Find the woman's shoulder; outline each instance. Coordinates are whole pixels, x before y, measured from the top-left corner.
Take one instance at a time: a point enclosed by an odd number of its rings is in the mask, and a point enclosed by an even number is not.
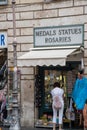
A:
[[[54,91],[58,89],[58,87],[56,87],[51,90],[52,91]]]
[[[59,91],[59,87],[56,87],[52,89],[51,92]]]
[[[57,87],[54,88],[50,91],[58,91],[56,90],[61,91],[65,91],[61,88]]]
[[[58,91],[62,93],[64,93],[64,92],[63,88],[59,88],[58,86]]]
[[[64,89],[62,88],[61,89],[61,90],[64,94]]]

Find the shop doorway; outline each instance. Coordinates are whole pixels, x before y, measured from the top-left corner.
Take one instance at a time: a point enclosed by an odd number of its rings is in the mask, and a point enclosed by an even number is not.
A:
[[[36,75],[35,86],[35,105],[38,110],[38,121],[40,120],[40,122],[37,122],[34,124],[37,126],[42,126],[51,127],[52,125],[52,100],[50,92],[53,87],[54,82],[55,82],[59,81],[61,86],[64,90],[64,112],[63,121],[64,127],[71,127],[71,120],[68,115],[67,110],[69,108],[71,99],[71,95],[74,84],[77,77],[77,72],[80,67],[81,62],[68,62],[67,61],[66,66],[60,67],[62,66],[55,66],[57,67],[52,66],[46,67],[38,67],[38,74]],[[72,110],[74,110],[73,113],[72,121],[74,125],[74,127],[78,124],[79,118],[78,114],[76,112],[75,114],[75,109]]]

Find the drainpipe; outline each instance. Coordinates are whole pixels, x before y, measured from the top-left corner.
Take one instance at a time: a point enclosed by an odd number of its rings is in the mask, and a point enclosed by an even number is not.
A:
[[[19,117],[20,119],[19,115],[19,111],[18,98],[18,85],[17,70],[17,53],[16,49],[17,45],[16,36],[16,26],[15,11],[15,2],[16,4],[15,0],[12,0],[12,7],[13,21],[13,63],[14,61],[13,66],[14,64],[13,68],[14,72],[13,73],[13,83],[12,96],[13,94],[12,99],[13,99],[12,102],[12,109],[11,120],[11,124],[9,130],[20,130],[20,121]]]

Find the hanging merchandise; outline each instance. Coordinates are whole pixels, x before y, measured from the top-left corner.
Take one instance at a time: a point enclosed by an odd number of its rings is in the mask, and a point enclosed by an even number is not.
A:
[[[41,99],[42,101],[41,96],[41,80],[39,75],[36,75],[35,78],[35,103],[36,107],[41,107]]]
[[[0,94],[0,120],[1,122],[5,120],[4,119],[8,118],[7,117],[7,112],[6,105],[7,101],[6,100],[6,96],[3,89],[2,91],[1,89]]]
[[[75,120],[75,114],[74,109],[72,105],[73,103],[72,98],[70,98],[70,102],[69,106],[66,110],[66,113],[65,114],[67,119],[73,121]]]
[[[67,82],[68,90],[68,94],[71,94],[73,86],[72,83],[72,71],[68,71],[67,74]]]
[[[4,76],[5,72],[8,72],[6,71],[7,69],[7,61],[5,61],[4,65],[1,67],[0,72],[0,78],[3,78],[5,75]]]
[[[7,61],[5,61],[4,65],[1,67],[0,72],[0,90],[4,88],[7,82],[7,73],[8,75],[7,66]]]

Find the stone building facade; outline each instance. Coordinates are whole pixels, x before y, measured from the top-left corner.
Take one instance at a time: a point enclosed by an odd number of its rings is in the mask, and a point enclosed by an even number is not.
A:
[[[16,16],[16,30],[17,50],[17,57],[21,56],[30,50],[28,49],[34,47],[34,33],[33,29],[36,27],[44,27],[61,26],[76,25],[80,25],[80,24],[84,25],[84,57],[83,55],[84,63],[84,67],[86,77],[87,75],[87,1],[85,0],[38,0],[16,0],[15,14]],[[35,74],[34,67],[30,67],[26,66],[20,67],[19,65],[19,68],[21,72],[21,104],[22,114],[21,121],[21,125],[32,126],[34,126],[36,116],[34,102],[34,86],[35,80],[34,72]],[[12,46],[13,38],[13,24],[12,5],[11,0],[8,0],[8,3],[5,5],[0,5],[0,31],[3,32],[3,31],[7,32],[7,40],[8,48],[7,46],[8,54],[8,66],[9,68],[13,66],[13,61],[12,63],[13,57],[13,44]]]

